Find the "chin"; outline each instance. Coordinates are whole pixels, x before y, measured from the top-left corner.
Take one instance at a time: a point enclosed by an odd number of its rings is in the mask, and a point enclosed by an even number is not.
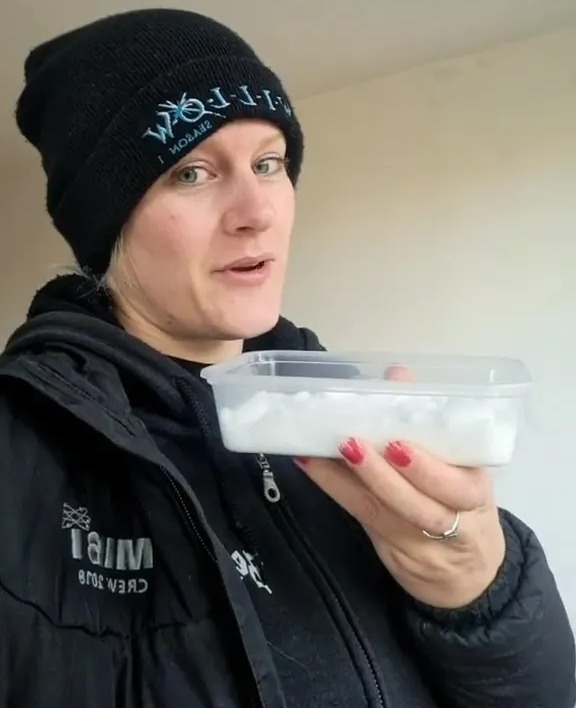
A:
[[[280,317],[280,312],[279,308],[267,308],[263,310],[256,311],[248,309],[234,314],[238,315],[232,319],[229,315],[226,319],[227,321],[221,323],[221,330],[226,333],[228,339],[237,339],[248,340],[266,333],[275,327]]]

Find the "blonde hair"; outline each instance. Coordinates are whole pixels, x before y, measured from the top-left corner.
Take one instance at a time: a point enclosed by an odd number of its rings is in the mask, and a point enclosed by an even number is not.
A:
[[[135,281],[133,273],[129,272],[126,261],[125,236],[123,230],[116,241],[112,250],[109,263],[106,272],[101,275],[96,275],[87,268],[84,268],[78,264],[72,267],[72,272],[82,276],[90,280],[96,290],[105,292],[110,296],[114,290],[117,290],[121,282],[124,285],[132,285]]]
[[[126,252],[125,245],[125,236],[123,230],[116,241],[112,250],[108,267],[105,273],[97,279],[97,287],[109,292],[122,281],[128,281],[128,275],[124,261],[124,257]]]

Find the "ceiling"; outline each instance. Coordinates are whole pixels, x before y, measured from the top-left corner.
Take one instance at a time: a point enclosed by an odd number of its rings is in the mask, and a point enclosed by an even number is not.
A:
[[[186,7],[208,14],[230,25],[252,43],[263,58],[281,75],[293,97],[299,98],[347,85],[428,62],[473,52],[493,45],[557,31],[576,23],[576,0],[196,0],[191,4],[182,0],[165,3],[160,0],[149,6]],[[134,0],[99,0],[91,3],[74,0],[18,0],[14,3],[2,2],[0,9],[0,39],[2,50],[2,68],[0,73],[0,150],[2,161],[22,154],[22,140],[18,138],[13,120],[14,105],[22,82],[22,64],[29,49],[35,44],[55,34],[106,14],[146,6],[145,2]]]

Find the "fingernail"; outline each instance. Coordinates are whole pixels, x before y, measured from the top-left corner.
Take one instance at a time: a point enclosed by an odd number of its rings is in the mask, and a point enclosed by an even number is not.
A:
[[[302,466],[306,466],[308,463],[310,459],[309,457],[295,457],[294,460],[296,464]]]
[[[385,459],[391,464],[396,467],[403,468],[407,467],[411,464],[412,460],[409,450],[406,446],[399,442],[392,442],[387,445],[384,452]]]
[[[342,455],[350,464],[357,465],[363,461],[364,457],[364,452],[359,442],[355,438],[350,438],[344,443],[340,445],[339,450]]]

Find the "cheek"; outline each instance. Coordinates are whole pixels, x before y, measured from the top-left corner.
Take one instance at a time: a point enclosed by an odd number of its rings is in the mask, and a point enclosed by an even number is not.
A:
[[[286,245],[289,243],[293,228],[295,219],[295,194],[294,189],[290,183],[289,187],[283,195],[282,199],[279,203],[278,211],[277,211],[279,226],[279,230]]]
[[[143,209],[132,222],[130,231],[128,235],[131,254],[136,263],[146,262],[156,268],[164,266],[171,269],[179,269],[186,266],[189,258],[194,250],[198,251],[199,244],[195,244],[190,227],[190,220],[180,210],[167,208],[158,208]]]

